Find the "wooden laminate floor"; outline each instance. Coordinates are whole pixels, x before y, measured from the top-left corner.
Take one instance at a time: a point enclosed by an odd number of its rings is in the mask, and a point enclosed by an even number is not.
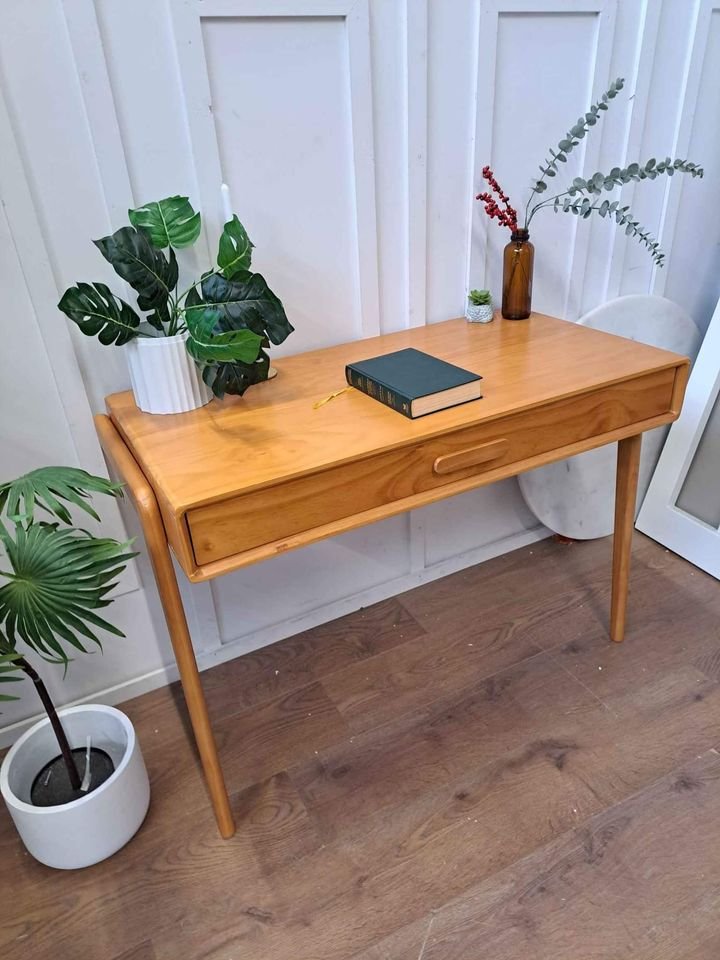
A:
[[[177,687],[156,691],[124,705],[139,730],[154,795],[147,821],[138,836],[113,859],[90,869],[64,874],[42,867],[25,854],[4,811],[0,816],[0,957],[45,960],[521,960],[719,960],[720,944],[720,589],[717,582],[645,538],[636,534],[628,638],[620,647],[607,641],[610,541],[568,544],[549,540],[430,584],[214,669],[203,675],[239,826],[235,839],[220,841],[210,812]]]

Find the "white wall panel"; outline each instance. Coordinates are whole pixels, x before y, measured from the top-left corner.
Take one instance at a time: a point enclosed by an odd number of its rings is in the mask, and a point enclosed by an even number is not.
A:
[[[445,0],[441,3],[431,2],[428,9],[428,108],[427,317],[429,323],[464,314],[470,220],[474,212],[472,197],[475,183],[473,146],[475,121],[475,94],[477,75],[477,14],[479,7],[477,0]]]
[[[626,89],[564,170],[564,178],[677,150],[708,166],[706,180],[642,183],[619,194],[661,238],[669,263],[659,280],[644,252],[605,221],[583,222],[546,211],[531,226],[536,255],[535,307],[573,317],[618,293],[664,288],[705,325],[720,290],[717,209],[720,132],[716,78],[720,69],[719,0],[392,0],[123,0],[49,0],[41,5],[9,0],[0,8],[0,76],[6,112],[0,111],[0,193],[7,215],[4,288],[15,306],[0,322],[10,326],[22,314],[36,362],[28,379],[6,355],[0,365],[3,412],[31,379],[34,394],[24,402],[32,429],[15,439],[14,460],[19,466],[72,457],[94,471],[102,468],[88,410],[102,408],[104,394],[129,386],[124,357],[70,332],[54,306],[62,288],[84,277],[118,284],[89,241],[121,225],[128,206],[171,193],[187,193],[202,210],[207,230],[197,250],[181,256],[184,271],[206,265],[221,227],[220,181],[229,182],[235,206],[257,246],[255,263],[282,297],[297,331],[280,350],[289,352],[460,315],[468,286],[490,285],[499,299],[504,231],[487,222],[474,196],[482,187],[480,169],[488,161],[519,207],[548,148],[616,75],[626,76]],[[208,585],[182,585],[202,666],[209,665],[542,535],[512,480],[281,557]],[[114,688],[102,697],[111,701],[174,677],[165,631],[147,567],[138,563],[145,591],[133,579],[113,613],[131,630],[128,641],[109,646],[106,658],[78,662],[60,700]],[[5,725],[35,712],[29,701],[5,710]],[[3,341],[19,352],[16,326]],[[136,520],[126,513],[130,533],[137,533]],[[53,403],[44,423],[42,399]]]
[[[362,335],[355,266],[357,262],[351,114],[346,29],[343,18],[204,18],[202,29],[221,167],[235,204],[255,244],[254,263],[289,307],[291,319],[298,331],[288,343],[288,350],[312,349],[330,340],[339,342]]]
[[[679,151],[690,158],[700,158],[706,167],[707,175],[700,181],[685,182],[679,177],[673,184],[675,206],[670,212],[668,226],[673,253],[664,272],[664,295],[681,303],[706,329],[717,303],[720,284],[720,248],[714,214],[720,208],[720,3],[702,2],[694,33],[693,53],[688,64],[688,84],[682,107],[683,123],[678,131]]]
[[[518,212],[518,219],[522,224],[531,185],[543,160],[593,99],[594,93],[606,87],[614,25],[614,2],[551,3],[542,1],[519,3],[514,0],[495,0],[481,5],[478,75],[474,184],[476,193],[487,188],[480,171],[487,162]],[[531,239],[536,248],[533,306],[540,311],[571,317],[578,314],[589,237],[573,215],[541,210],[530,226]],[[507,229],[488,219],[480,202],[476,204],[472,225],[468,286],[489,286],[499,299],[502,280],[502,249],[510,238]],[[587,168],[597,169],[601,138],[590,135],[570,156],[549,188],[569,182]],[[531,68],[519,51],[532,51]]]
[[[498,483],[430,505],[421,511],[425,532],[425,561],[429,567],[476,549],[479,545],[501,543],[506,538],[537,529],[537,519],[528,508],[519,492],[516,481],[512,479]]]
[[[311,545],[298,554],[287,554],[216,580],[212,585],[222,641],[253,642],[247,638],[278,623],[291,622],[327,603],[330,598],[335,600],[348,595],[348,584],[352,582],[352,593],[361,593],[398,579],[410,570],[407,516],[399,516],[364,528],[346,533],[327,542]]]

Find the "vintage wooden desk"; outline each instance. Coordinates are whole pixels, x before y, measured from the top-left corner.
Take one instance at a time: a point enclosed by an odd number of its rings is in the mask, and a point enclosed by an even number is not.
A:
[[[105,453],[127,485],[140,516],[218,826],[223,837],[232,837],[235,827],[169,549],[192,582],[207,580],[287,551],[613,441],[619,441],[610,623],[610,637],[623,640],[641,432],[678,418],[690,364],[681,356],[536,313],[529,320],[471,324],[459,319],[277,360],[278,379],[255,386],[242,398],[231,398],[182,415],[154,416],[139,412],[129,391],[107,397],[108,416],[98,415],[95,422]],[[348,391],[315,410],[313,403],[344,387],[344,364],[410,345],[483,374],[484,399],[412,421],[356,391]]]

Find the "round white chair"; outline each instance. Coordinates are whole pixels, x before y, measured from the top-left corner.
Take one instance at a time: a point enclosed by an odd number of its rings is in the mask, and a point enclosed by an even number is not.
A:
[[[612,534],[614,524],[615,474],[617,444],[610,444],[523,474],[518,478],[521,491],[526,503],[544,525],[555,532],[573,539],[594,539]],[[628,295],[609,302],[589,312],[577,322],[583,325],[695,358],[702,338],[700,331],[690,316],[676,304],[662,297],[646,295]],[[643,437],[638,486],[637,509],[642,502],[661,451],[669,427],[665,426],[645,433]]]

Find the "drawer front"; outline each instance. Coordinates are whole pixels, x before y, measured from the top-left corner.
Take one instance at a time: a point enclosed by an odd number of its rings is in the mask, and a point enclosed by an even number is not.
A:
[[[379,507],[401,501],[416,494],[463,479],[507,467],[509,476],[515,463],[520,473],[524,460],[664,414],[670,410],[675,369],[650,374],[629,383],[611,386],[595,393],[563,400],[497,420],[467,427],[442,436],[264,488],[228,500],[190,510],[186,515],[195,557],[198,565],[215,561]]]

